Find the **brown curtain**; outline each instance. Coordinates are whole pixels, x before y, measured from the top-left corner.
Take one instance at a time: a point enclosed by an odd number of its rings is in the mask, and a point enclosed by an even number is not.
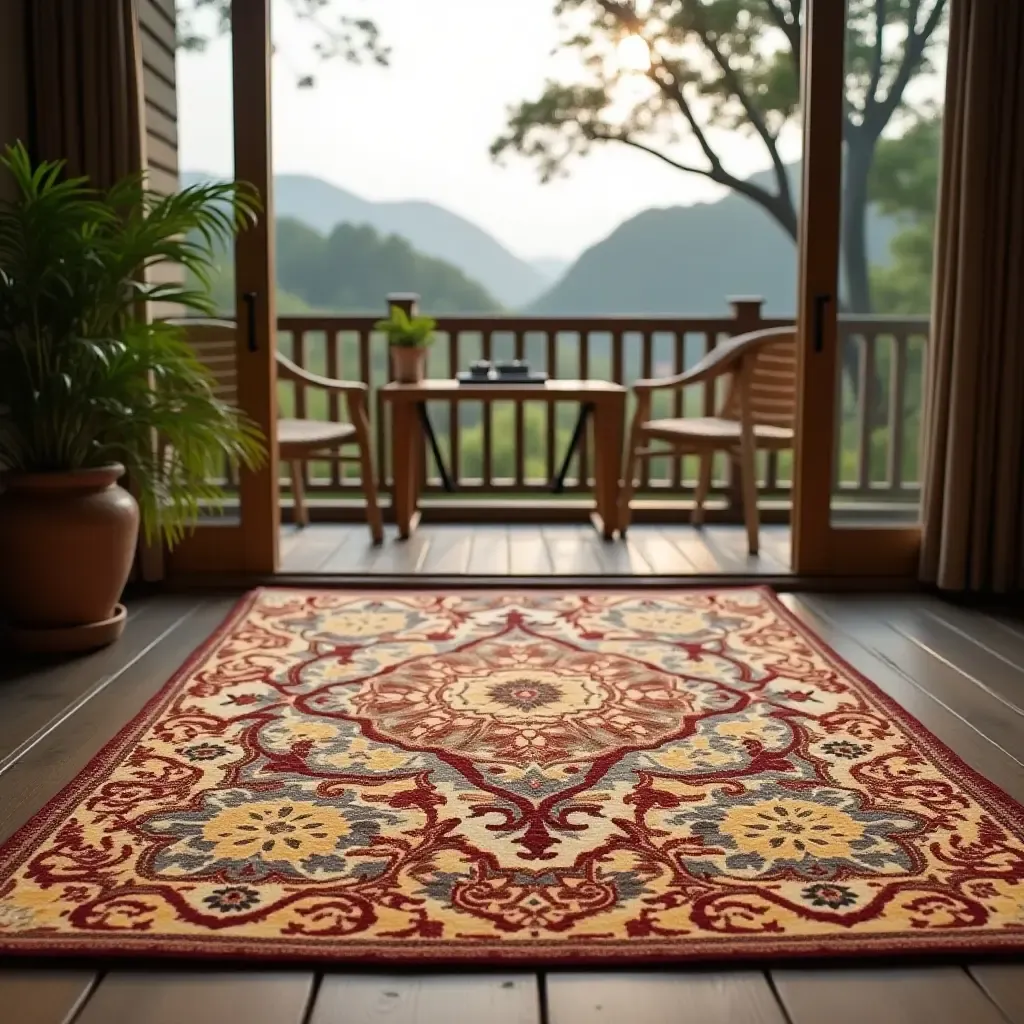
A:
[[[30,0],[30,32],[32,149],[36,158],[66,160],[69,174],[88,176],[96,187],[107,187],[126,174],[141,171],[145,165],[140,53],[135,0]]]
[[[31,72],[31,143],[35,159],[66,160],[68,175],[88,177],[93,186],[106,189],[126,175],[140,172],[146,168],[142,66],[136,0],[31,0],[29,28]],[[140,541],[131,579],[153,581],[163,576],[162,548]]]
[[[923,501],[922,579],[948,591],[1000,594],[1024,589],[1024,58],[1024,3],[987,0],[952,0],[936,248],[936,269],[925,405],[926,456]]]

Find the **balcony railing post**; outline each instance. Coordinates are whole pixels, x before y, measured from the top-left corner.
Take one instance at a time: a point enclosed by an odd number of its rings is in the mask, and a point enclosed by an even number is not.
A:
[[[733,318],[732,337],[757,330],[763,325],[762,309],[765,300],[758,296],[735,296],[728,299]],[[728,521],[741,522],[743,505],[738,461],[733,457],[729,463],[729,475],[727,491],[728,499]]]
[[[388,293],[386,300],[386,304],[389,311],[394,308],[400,308],[410,317],[417,315],[420,296],[415,293]]]

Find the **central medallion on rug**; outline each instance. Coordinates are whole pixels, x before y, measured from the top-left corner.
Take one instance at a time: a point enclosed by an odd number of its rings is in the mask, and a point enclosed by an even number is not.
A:
[[[12,952],[244,955],[283,959],[467,960],[500,957],[534,962],[644,957],[658,960],[1024,948],[1024,822],[1020,808],[967,768],[926,731],[803,630],[768,591],[751,588],[654,593],[386,594],[267,590],[249,596],[212,639],[84,773],[0,851],[0,949]]]

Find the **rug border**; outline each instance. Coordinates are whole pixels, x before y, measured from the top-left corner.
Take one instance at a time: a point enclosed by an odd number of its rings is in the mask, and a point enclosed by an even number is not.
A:
[[[24,939],[0,937],[0,952],[11,956],[148,958],[223,962],[237,957],[284,964],[333,963],[472,965],[487,961],[524,966],[549,964],[587,966],[761,962],[791,959],[842,960],[854,956],[992,956],[1024,952],[1024,922],[1019,930],[982,934],[966,929],[908,938],[889,935],[850,937],[791,936],[775,940],[766,936],[678,939],[647,943],[642,940],[593,940],[584,948],[533,940],[506,940],[499,944],[481,944],[474,940],[437,940],[356,943],[344,942],[333,948],[322,938],[256,941],[213,935],[197,940],[188,937],[76,936]],[[80,772],[0,845],[0,883],[19,866],[23,856],[47,837],[95,781],[110,769],[157,717],[182,680],[200,664],[265,593],[278,592],[395,596],[384,587],[360,592],[328,587],[259,586],[241,596],[210,635],[201,642],[133,717],[88,762]],[[760,593],[771,607],[816,653],[866,689],[912,738],[926,740],[929,754],[984,806],[1000,813],[1024,833],[1024,805],[968,764],[927,727],[829,645],[764,583],[687,587],[674,584],[635,591],[641,593],[752,591]],[[479,587],[422,587],[401,593],[423,592],[462,596],[481,594]],[[634,588],[620,585],[564,591],[570,594],[630,593]],[[523,587],[513,593],[551,595],[551,590]],[[683,942],[689,947],[685,954],[672,950]]]

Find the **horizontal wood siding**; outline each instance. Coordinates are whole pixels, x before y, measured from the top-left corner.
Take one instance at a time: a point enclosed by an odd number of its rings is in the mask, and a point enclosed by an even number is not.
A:
[[[177,108],[175,58],[175,42],[176,28],[174,0],[139,0],[139,32],[143,69],[143,89],[145,112],[147,180],[150,188],[163,194],[174,193],[179,187],[177,141]],[[149,279],[153,281],[181,280],[182,274],[180,266],[159,265],[150,269]],[[151,312],[157,317],[178,315],[183,311],[179,307],[164,303],[153,303]]]
[[[177,108],[175,66],[175,20],[173,0],[140,0],[139,14],[144,86],[147,162],[151,187],[166,194],[176,189],[178,182],[177,135]]]

